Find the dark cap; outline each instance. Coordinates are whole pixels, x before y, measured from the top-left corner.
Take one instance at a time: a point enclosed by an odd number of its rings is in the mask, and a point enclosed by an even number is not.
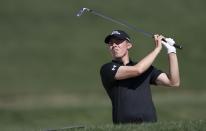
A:
[[[107,35],[104,41],[104,42],[108,44],[111,39],[114,38],[120,39],[127,40],[130,42],[130,38],[128,34],[125,32],[121,30],[116,30],[112,31],[113,32],[109,35]]]

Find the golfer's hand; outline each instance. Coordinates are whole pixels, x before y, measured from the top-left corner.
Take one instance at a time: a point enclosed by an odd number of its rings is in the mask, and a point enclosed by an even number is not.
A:
[[[170,44],[172,47],[175,43],[174,39],[170,38],[165,38],[165,39],[169,45]]]
[[[167,42],[162,41],[162,43],[167,50],[168,55],[169,54],[172,53],[176,53],[176,49],[173,45],[175,44],[175,41],[171,38],[165,38],[165,39]]]
[[[162,39],[165,38],[161,35],[155,34],[154,37],[156,49],[159,49],[159,52],[162,48]]]

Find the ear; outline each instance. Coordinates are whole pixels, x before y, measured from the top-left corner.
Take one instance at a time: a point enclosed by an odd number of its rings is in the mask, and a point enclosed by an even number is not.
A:
[[[127,49],[131,49],[132,47],[132,45],[129,41],[127,44]]]

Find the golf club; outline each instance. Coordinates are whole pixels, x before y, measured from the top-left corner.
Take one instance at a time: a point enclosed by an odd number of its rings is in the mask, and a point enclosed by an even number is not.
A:
[[[42,131],[56,131],[65,130],[74,129],[85,128],[85,126],[81,125],[77,126],[71,126],[59,128],[53,129],[47,129]]]
[[[81,17],[79,16],[83,15],[84,12],[89,12],[95,15],[110,21],[115,23],[126,27],[132,30],[142,34],[145,36],[153,38],[154,34],[149,32],[147,32],[134,26],[122,21],[119,21],[108,16],[106,16],[98,12],[88,8],[83,8],[77,13],[77,17]],[[174,44],[173,46],[179,49],[180,49],[184,48],[180,45]],[[162,41],[167,42],[165,39],[162,39]]]

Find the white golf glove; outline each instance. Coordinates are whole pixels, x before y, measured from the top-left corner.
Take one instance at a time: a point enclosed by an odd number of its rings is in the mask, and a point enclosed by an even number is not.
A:
[[[175,41],[171,38],[165,38],[165,39],[169,45],[170,44],[172,47],[175,43]]]
[[[162,41],[162,43],[167,50],[168,55],[169,54],[172,53],[176,53],[176,49],[173,45],[175,44],[175,41],[171,38],[165,38],[165,39],[167,42]]]

